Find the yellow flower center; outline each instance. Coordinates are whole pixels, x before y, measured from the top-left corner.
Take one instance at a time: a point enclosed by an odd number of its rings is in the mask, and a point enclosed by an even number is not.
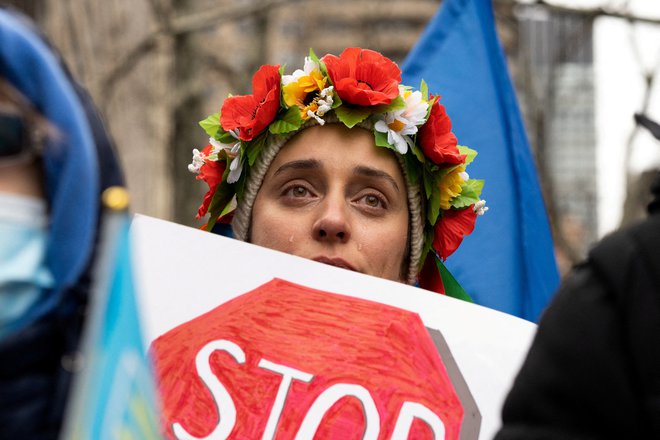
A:
[[[300,108],[301,116],[302,119],[305,120],[309,119],[309,115],[307,114],[308,110],[310,110],[314,113],[318,110],[318,106],[317,99],[319,98],[315,98],[309,105]]]
[[[308,118],[306,114],[307,110],[307,106],[309,102],[308,97],[309,94],[315,92],[319,92],[325,88],[327,80],[319,70],[313,70],[310,74],[299,78],[296,82],[292,82],[282,87],[284,101],[288,108],[296,105],[301,108],[301,113],[304,119]]]
[[[440,207],[442,210],[446,210],[450,208],[450,201],[460,194],[462,185],[465,181],[460,174],[465,171],[465,168],[461,166],[456,168],[444,176],[441,180],[439,185],[440,189]]]
[[[397,119],[395,119],[392,123],[388,124],[388,127],[392,130],[398,132],[402,130],[405,126],[405,124]]]

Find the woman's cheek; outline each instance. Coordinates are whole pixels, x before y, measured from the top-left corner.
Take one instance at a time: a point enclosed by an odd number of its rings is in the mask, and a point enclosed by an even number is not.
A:
[[[286,216],[277,216],[277,218],[271,220],[268,225],[263,225],[262,232],[254,244],[256,244],[287,253],[293,253],[303,232],[300,223],[293,224]]]

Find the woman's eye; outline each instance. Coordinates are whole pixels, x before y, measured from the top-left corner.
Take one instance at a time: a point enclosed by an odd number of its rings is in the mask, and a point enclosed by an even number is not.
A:
[[[285,197],[297,199],[310,197],[312,194],[310,190],[306,186],[302,185],[291,185],[285,189],[283,194]]]
[[[377,196],[373,194],[369,194],[362,197],[362,202],[366,205],[371,208],[385,208],[385,203],[382,198]]]
[[[308,190],[304,187],[300,186],[296,186],[290,189],[291,193],[294,197],[303,197],[307,195],[308,194]]]
[[[365,197],[365,200],[366,204],[372,207],[376,207],[380,205],[380,201],[376,196],[372,195],[369,195]]]

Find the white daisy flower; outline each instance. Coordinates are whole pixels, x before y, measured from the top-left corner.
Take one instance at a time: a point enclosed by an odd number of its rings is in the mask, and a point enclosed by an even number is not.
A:
[[[243,166],[243,162],[242,158],[240,154],[240,147],[241,143],[238,137],[238,129],[228,131],[228,133],[238,141],[232,144],[225,144],[218,142],[219,145],[224,149],[228,151],[228,156],[233,158],[230,164],[230,171],[227,177],[227,183],[231,184],[237,182],[241,175]]]
[[[227,183],[232,184],[238,181],[241,175],[243,166],[243,161],[241,155],[234,157],[230,165],[230,171],[227,177]]]
[[[282,85],[286,85],[293,82],[297,82],[301,78],[305,76],[309,76],[313,70],[319,70],[319,65],[309,57],[305,57],[303,69],[298,69],[294,71],[292,75],[282,75]]]
[[[416,134],[419,126],[425,122],[428,108],[428,103],[423,100],[421,92],[417,91],[413,92],[401,88],[400,93],[404,100],[405,104],[405,108],[383,114],[381,120],[377,121],[374,127],[378,132],[387,133],[388,137],[388,142],[395,147],[400,154],[405,154],[413,143],[410,135]]]
[[[222,150],[226,150],[230,157],[235,157],[240,150],[240,141],[238,138],[238,129],[228,131],[229,134],[236,139],[236,142],[230,143],[223,143],[213,138],[209,138],[209,142],[212,146],[211,154],[207,157],[216,161],[218,153]]]

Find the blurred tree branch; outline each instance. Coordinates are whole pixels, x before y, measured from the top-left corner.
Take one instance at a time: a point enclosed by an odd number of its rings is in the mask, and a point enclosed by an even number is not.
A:
[[[224,23],[259,14],[267,13],[271,9],[286,4],[301,1],[299,0],[263,0],[256,3],[244,4],[231,6],[219,7],[212,10],[206,10],[176,17],[170,18],[170,24],[171,32],[175,34],[182,34],[192,32],[196,32],[216,27]]]
[[[286,4],[301,1],[299,0],[264,0],[255,3],[226,6],[222,6],[209,10],[177,15],[174,9],[162,1],[158,0],[149,0],[150,5],[159,24],[156,29],[137,43],[117,60],[100,81],[101,102],[104,106],[108,101],[115,85],[133,69],[143,56],[156,48],[160,39],[167,38],[172,38],[217,27],[243,18],[266,14],[269,10]],[[223,65],[222,70],[229,68]]]

